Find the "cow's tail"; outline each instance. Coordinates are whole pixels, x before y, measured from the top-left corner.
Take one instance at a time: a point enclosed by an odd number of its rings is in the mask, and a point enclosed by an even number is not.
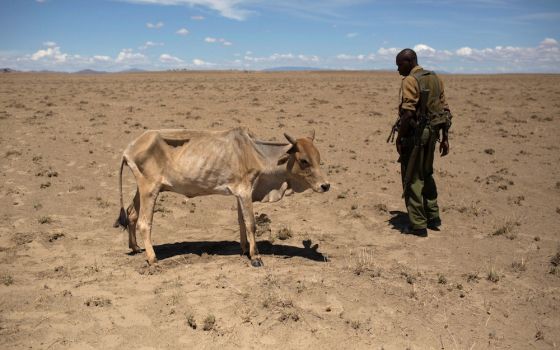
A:
[[[119,217],[118,217],[113,226],[116,228],[120,226],[124,229],[126,229],[127,228],[129,223],[126,211],[124,208],[123,200],[122,181],[122,174],[125,163],[126,165],[127,163],[126,159],[123,154],[120,168],[119,177],[119,187],[120,203],[121,205]]]

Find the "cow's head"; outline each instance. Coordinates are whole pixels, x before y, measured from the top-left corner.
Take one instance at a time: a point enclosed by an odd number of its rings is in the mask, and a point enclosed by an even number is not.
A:
[[[316,192],[325,192],[329,190],[330,184],[324,178],[320,169],[320,156],[319,152],[313,143],[315,133],[314,130],[310,136],[297,139],[285,133],[285,136],[292,146],[286,155],[280,159],[279,164],[287,163],[287,170],[289,178],[292,180],[292,186],[296,192],[299,189],[311,188]]]

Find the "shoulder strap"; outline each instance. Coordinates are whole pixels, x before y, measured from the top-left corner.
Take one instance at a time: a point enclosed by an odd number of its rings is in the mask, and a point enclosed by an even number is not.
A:
[[[415,73],[413,75],[417,82],[418,83],[419,91],[423,89],[422,82],[423,78],[427,76],[432,75],[435,79],[435,85],[434,83],[435,90],[434,88],[432,92],[438,99],[441,93],[441,89],[440,84],[435,72],[427,70],[422,69]]]

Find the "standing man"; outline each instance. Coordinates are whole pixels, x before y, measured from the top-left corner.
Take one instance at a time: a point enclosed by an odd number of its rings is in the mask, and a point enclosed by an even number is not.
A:
[[[403,194],[409,217],[410,225],[404,232],[421,236],[427,236],[427,228],[438,231],[441,224],[439,209],[437,202],[437,191],[435,182],[433,178],[433,165],[436,143],[441,136],[439,151],[442,157],[448,154],[449,150],[448,131],[451,125],[451,114],[445,98],[443,82],[434,72],[426,70],[418,65],[416,53],[410,49],[404,49],[396,57],[396,63],[399,72],[403,77],[400,94],[399,116],[400,120],[396,142],[397,151],[400,157]]]

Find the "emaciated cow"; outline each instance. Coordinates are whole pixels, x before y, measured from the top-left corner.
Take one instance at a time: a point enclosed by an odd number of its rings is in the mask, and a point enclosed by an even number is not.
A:
[[[262,265],[255,239],[255,220],[253,210],[253,202],[276,202],[284,196],[311,188],[316,192],[327,192],[331,186],[324,178],[320,170],[320,155],[313,143],[314,135],[297,139],[284,134],[289,143],[270,142],[257,140],[245,128],[236,128],[225,131],[197,131],[174,129],[146,131],[129,145],[124,152],[120,168],[119,185],[121,210],[115,226],[121,226],[128,229],[129,237],[129,246],[135,254],[140,252],[136,239],[136,230],[141,232],[149,265],[158,262],[151,242],[151,232],[154,208],[159,192],[170,191],[182,194],[189,198],[211,194],[234,195],[237,199],[241,249],[242,254],[246,254],[248,249],[252,266],[258,267]],[[130,168],[137,182],[137,190],[132,203],[125,212],[122,193],[122,173],[125,163]]]

